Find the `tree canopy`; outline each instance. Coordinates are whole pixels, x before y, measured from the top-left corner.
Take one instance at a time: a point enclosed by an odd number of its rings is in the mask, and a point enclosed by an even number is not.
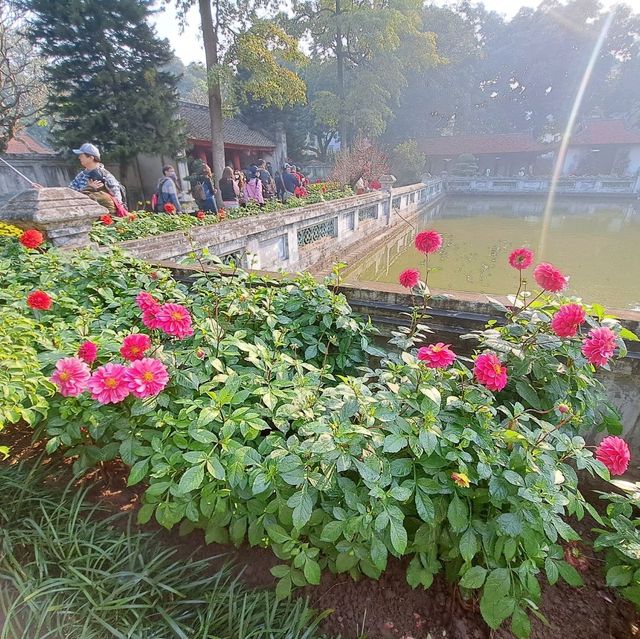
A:
[[[147,0],[111,0],[107,3],[96,0],[22,0],[22,5],[28,12],[28,35],[45,61],[45,75],[50,90],[46,110],[52,117],[52,136],[59,147],[75,147],[86,141],[96,142],[108,157],[124,165],[139,152],[172,152],[183,144],[181,133],[175,117],[177,105],[177,77],[161,69],[173,58],[168,42],[158,38],[148,21],[152,4]]]

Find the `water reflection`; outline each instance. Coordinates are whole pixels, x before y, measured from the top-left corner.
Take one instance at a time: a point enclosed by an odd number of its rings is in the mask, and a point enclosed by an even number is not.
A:
[[[418,217],[418,229],[435,228],[444,235],[443,250],[432,259],[432,265],[437,269],[430,274],[430,285],[439,289],[500,294],[512,292],[517,278],[507,263],[507,256],[514,247],[527,246],[536,250],[543,223],[544,199],[527,197],[509,198],[450,196]],[[571,276],[569,294],[581,294],[585,300],[619,308],[640,308],[640,207],[638,203],[602,201],[568,198],[556,200],[543,255],[536,255],[536,261],[549,261]],[[406,268],[418,265],[422,256],[413,247],[414,230],[408,227],[389,240],[385,247],[356,265],[347,274],[348,281],[368,281],[397,282],[399,273]]]

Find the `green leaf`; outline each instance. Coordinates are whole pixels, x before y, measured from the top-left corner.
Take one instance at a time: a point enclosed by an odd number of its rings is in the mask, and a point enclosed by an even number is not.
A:
[[[480,603],[480,612],[487,625],[494,630],[498,628],[502,623],[506,619],[512,614],[515,607],[515,599],[508,597],[496,598],[487,591],[487,584],[485,587]]]
[[[574,567],[567,563],[563,561],[557,562],[559,572],[563,579],[570,585],[577,587],[582,586],[584,582],[582,578],[578,572]]]
[[[631,582],[633,574],[633,570],[631,566],[623,565],[619,565],[610,567],[606,574],[606,582],[608,587],[619,587],[628,586]]]
[[[468,526],[468,508],[466,502],[460,499],[457,494],[454,494],[453,498],[450,503],[448,508],[447,515],[449,521],[454,532],[463,532]]]
[[[277,600],[282,600],[286,599],[290,596],[292,589],[292,585],[290,576],[286,576],[278,581],[275,591]]]
[[[303,488],[290,497],[286,504],[293,509],[293,523],[296,529],[301,530],[311,517],[313,510],[314,501],[306,488]]]
[[[404,436],[397,434],[390,434],[385,437],[383,447],[384,452],[392,453],[396,453],[398,452],[407,445],[407,440]]]
[[[402,522],[391,518],[390,523],[390,533],[391,545],[398,554],[401,555],[405,552],[407,544],[407,533]]]
[[[379,570],[385,570],[387,563],[388,551],[386,545],[379,539],[374,537],[371,541],[371,546],[370,553],[372,561]]]
[[[473,529],[470,526],[463,534],[460,540],[459,546],[461,555],[466,562],[470,562],[475,555],[478,549],[477,541],[475,533]]]
[[[622,327],[620,330],[619,334],[621,338],[627,341],[631,341],[635,342],[640,341],[640,338],[634,333],[630,330],[626,328]]]
[[[427,523],[433,523],[435,520],[435,507],[431,498],[420,490],[416,490],[415,499],[416,509],[420,518]]]
[[[516,607],[513,613],[511,623],[511,629],[514,635],[519,639],[528,639],[531,632],[531,623],[529,618],[525,611],[521,607]]]
[[[194,490],[200,487],[204,479],[204,464],[200,464],[200,465],[188,468],[182,476],[178,485],[178,491],[185,493]]]
[[[559,576],[559,572],[558,567],[555,561],[548,557],[545,560],[545,570],[549,584],[554,585],[558,580]]]
[[[149,459],[145,459],[139,461],[134,464],[130,471],[129,476],[127,482],[127,486],[131,486],[136,484],[143,480],[147,475],[149,467]]]
[[[321,540],[332,543],[336,542],[341,535],[343,531],[344,527],[344,522],[338,521],[329,521],[325,526],[322,531],[321,536]]]
[[[318,585],[320,583],[321,573],[320,565],[313,559],[307,558],[304,565],[303,571],[305,578],[307,582],[314,585]]]
[[[483,566],[474,566],[465,572],[460,581],[460,586],[471,589],[478,589],[484,584],[487,571]]]
[[[541,408],[540,401],[538,395],[533,387],[527,382],[523,380],[521,380],[516,383],[516,390],[521,397],[532,407],[539,410]]]
[[[521,515],[517,513],[504,513],[498,517],[496,521],[498,529],[502,534],[512,537],[518,537],[522,532],[523,527]]]

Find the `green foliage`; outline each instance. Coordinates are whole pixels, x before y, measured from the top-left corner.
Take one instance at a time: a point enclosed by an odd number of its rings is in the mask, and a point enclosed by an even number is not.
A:
[[[305,64],[305,57],[298,49],[297,40],[270,21],[255,21],[251,28],[238,36],[226,56],[227,62],[246,72],[236,77],[242,80],[237,87],[237,102],[241,102],[249,96],[266,107],[275,107],[279,109],[306,103],[306,84],[290,66],[299,66]]]
[[[178,77],[161,69],[173,58],[169,43],[159,39],[148,22],[152,14],[152,3],[147,0],[113,0],[106,11],[104,4],[96,0],[20,0],[28,18],[28,36],[45,62],[45,72],[50,91],[46,110],[53,118],[52,134],[59,147],[76,148],[85,141],[95,142],[108,158],[125,164],[140,152],[171,153],[183,146],[183,136],[175,117],[177,106],[176,86]]]
[[[5,306],[0,306],[0,380],[0,432],[7,424],[16,423],[21,420],[33,426],[40,416],[45,415],[48,404],[45,398],[53,393],[53,387],[41,373],[36,350],[33,345],[37,340],[38,334],[37,322],[30,318],[22,315],[18,310]],[[0,446],[0,456],[4,456],[7,452],[6,448]]]
[[[478,171],[478,160],[471,154],[461,154],[456,160],[450,172],[455,176],[470,177],[477,175]]]
[[[27,472],[25,468],[5,467],[0,470],[0,490],[11,507],[0,512],[2,535],[0,558],[0,612],[3,618],[1,638],[56,636],[68,639],[102,639],[106,637],[236,637],[240,639],[292,638],[309,639],[315,635],[322,616],[314,615],[305,601],[278,602],[272,592],[247,589],[228,566],[213,568],[220,556],[196,560],[179,556],[177,549],[164,546],[157,535],[137,531],[122,513],[110,516],[86,499],[86,492],[71,484],[62,493],[43,487],[52,469]]]
[[[550,320],[566,297],[518,297],[505,312],[505,322],[467,337],[478,341],[478,352],[496,352],[509,371],[509,384],[498,394],[479,384],[463,357],[448,369],[431,369],[416,358],[416,347],[425,340],[423,300],[415,308],[412,325],[394,332],[389,352],[371,344],[371,327],[352,315],[345,298],[307,276],[274,281],[238,271],[231,275],[204,273],[187,289],[162,272],[113,252],[101,255],[28,252],[7,240],[0,267],[14,266],[11,284],[0,293],[9,306],[32,318],[23,301],[27,292],[38,287],[54,295],[54,309],[37,317],[38,329],[33,339],[45,376],[59,357],[73,354],[82,340],[89,337],[99,345],[98,365],[115,360],[124,335],[143,328],[134,295],[146,289],[159,300],[184,303],[193,315],[194,337],[179,341],[152,330],[153,352],[169,368],[170,382],[160,394],[140,401],[131,396],[119,404],[99,405],[84,394],[75,398],[51,397],[47,419],[38,425],[48,438],[47,451],[64,449],[78,471],[118,457],[130,468],[129,484],[144,484],[143,504],[137,515],[141,524],[154,519],[165,528],[204,529],[206,541],[270,547],[282,563],[273,568],[279,597],[286,597],[294,587],[317,583],[323,570],[379,578],[391,557],[408,557],[407,581],[414,587],[428,587],[440,571],[478,599],[484,620],[494,629],[509,619],[515,636],[528,637],[530,612],[540,617],[541,578],[581,585],[580,575],[565,561],[562,544],[579,538],[567,520],[597,514],[580,493],[577,469],[608,478],[608,472],[587,447],[583,435],[593,428],[620,428],[593,368],[582,355],[580,337],[560,339],[551,331]],[[626,353],[619,324],[596,306],[586,307],[588,327],[605,324],[618,334],[618,354]]]
[[[400,144],[394,148],[391,161],[392,171],[398,181],[398,186],[414,184],[421,180],[425,168],[426,160],[425,154],[420,151],[415,140],[409,140]]]
[[[359,136],[376,137],[383,133],[393,114],[392,110],[401,92],[409,83],[414,72],[442,63],[436,51],[435,35],[422,29],[421,13],[422,3],[416,0],[395,4],[379,3],[337,2],[333,0],[299,0],[294,5],[293,29],[309,38],[312,55],[323,62],[316,65],[314,83],[310,86],[311,104],[319,124],[336,127],[350,139],[341,141],[347,143]]]
[[[632,490],[623,494],[610,493],[601,495],[601,498],[610,502],[607,506],[605,518],[596,518],[603,528],[598,529],[599,534],[594,543],[595,550],[606,550],[606,557],[605,568],[607,585],[618,589],[621,595],[632,602],[640,610],[640,518],[638,518],[638,509],[640,505],[640,487],[637,483]]]

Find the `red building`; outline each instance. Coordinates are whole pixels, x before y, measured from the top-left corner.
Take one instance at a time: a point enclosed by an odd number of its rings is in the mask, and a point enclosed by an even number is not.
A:
[[[273,159],[276,149],[276,143],[261,132],[252,129],[239,119],[223,119],[223,131],[225,154],[225,163],[237,169],[244,168],[260,158],[269,161]],[[185,124],[187,137],[187,152],[190,157],[201,159],[212,167],[211,144],[211,132],[209,110],[207,106],[182,101],[179,107],[179,114]]]

